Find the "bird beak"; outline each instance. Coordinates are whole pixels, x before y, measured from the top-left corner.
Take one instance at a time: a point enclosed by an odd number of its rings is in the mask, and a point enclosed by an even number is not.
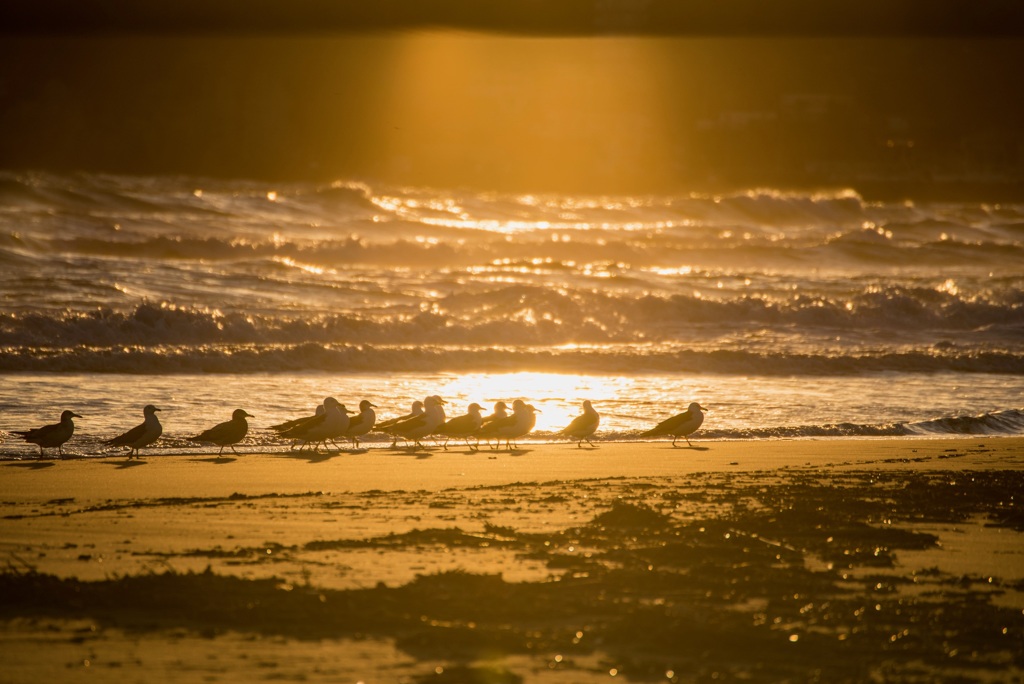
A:
[[[255,416],[251,414],[245,413],[246,417],[250,417],[255,418]]]
[[[83,418],[83,416],[79,414],[75,413],[72,413],[72,416],[75,417],[79,418]]]

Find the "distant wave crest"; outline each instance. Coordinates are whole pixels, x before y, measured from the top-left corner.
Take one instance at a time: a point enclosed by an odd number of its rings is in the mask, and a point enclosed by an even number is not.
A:
[[[155,369],[297,367],[453,367],[456,357],[482,366],[548,362],[605,369],[694,369],[721,372],[851,373],[875,370],[1020,372],[1024,339],[1024,205],[872,203],[847,190],[818,193],[758,189],[715,196],[569,197],[372,186],[355,182],[278,184],[251,180],[0,172],[0,266],[9,274],[1,285],[0,336],[4,367],[85,368],[129,365],[146,356]]]
[[[839,268],[862,265],[894,267],[909,264],[916,266],[1002,265],[1024,259],[1024,245],[993,238],[983,242],[967,242],[951,238],[933,241],[903,241],[878,236],[875,231],[853,228],[820,243],[816,237],[782,239],[762,228],[736,236],[717,226],[689,226],[683,231],[661,230],[639,242],[617,226],[595,229],[570,228],[564,235],[574,239],[556,242],[543,235],[523,234],[513,243],[485,231],[425,239],[414,224],[405,229],[396,228],[388,233],[357,224],[319,233],[316,238],[301,234],[261,236],[244,239],[187,233],[146,237],[137,235],[69,236],[30,239],[18,233],[0,234],[0,256],[21,252],[24,257],[42,258],[55,253],[138,259],[268,262],[283,259],[292,259],[325,268],[399,265],[419,268],[464,267],[495,263],[507,258],[576,264],[621,263],[631,268],[695,263],[702,268],[782,268],[824,266]],[[197,234],[205,231],[201,225],[194,229]]]
[[[110,346],[0,347],[0,371],[159,373],[255,373],[273,371],[372,372],[509,372],[528,368],[538,372],[619,373],[714,373],[776,375],[852,375],[882,372],[944,372],[1024,374],[1024,359],[1016,355],[998,352],[955,353],[946,351],[839,355],[774,352],[679,350],[618,345],[597,349],[562,349],[539,346],[509,348],[412,345],[327,344],[307,342],[298,344],[231,344],[143,345],[123,343]]]
[[[510,346],[627,343],[673,343],[767,327],[799,330],[802,335],[858,335],[877,328],[893,333],[935,331],[935,349],[956,348],[955,343],[941,344],[944,331],[975,331],[980,337],[1020,339],[1024,334],[1024,294],[1018,291],[1001,292],[989,298],[965,297],[923,288],[894,287],[855,295],[849,301],[798,293],[779,299],[751,295],[718,299],[682,295],[637,297],[597,292],[560,292],[542,287],[519,285],[478,292],[453,293],[419,305],[395,304],[382,307],[369,316],[359,312],[271,315],[181,307],[168,303],[143,303],[126,312],[102,308],[86,312],[0,314],[0,347],[90,347],[136,345],[381,344]]]

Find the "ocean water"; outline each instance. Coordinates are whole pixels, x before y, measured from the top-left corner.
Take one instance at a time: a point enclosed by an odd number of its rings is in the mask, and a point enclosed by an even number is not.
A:
[[[813,437],[1024,433],[1024,205],[868,202],[853,192],[791,193],[765,189],[720,196],[580,196],[508,195],[456,189],[385,187],[356,182],[292,184],[198,178],[0,173],[0,431],[53,423],[65,407],[86,415],[69,447],[87,455],[100,453],[100,441],[141,422],[141,406],[151,402],[164,409],[165,449],[186,449],[180,438],[228,417],[235,406],[256,414],[248,448],[283,448],[263,428],[279,420],[308,414],[327,394],[352,407],[365,397],[377,404],[382,418],[405,413],[414,399],[437,393],[449,400],[449,415],[462,413],[467,403],[527,398],[541,410],[537,437],[548,438],[590,398],[603,415],[603,439],[626,439],[697,400],[709,408],[703,438]],[[8,458],[33,452],[9,436],[0,447]]]

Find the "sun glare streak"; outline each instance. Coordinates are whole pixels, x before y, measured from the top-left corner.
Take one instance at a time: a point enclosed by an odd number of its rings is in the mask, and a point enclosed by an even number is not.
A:
[[[473,217],[470,213],[454,200],[442,199],[426,201],[416,199],[382,195],[370,197],[370,201],[384,211],[398,218],[419,224],[442,228],[477,230],[502,234],[513,234],[531,232],[592,231],[639,232],[657,232],[694,226],[693,220],[628,221],[618,222],[574,220],[564,220],[553,221],[549,219],[526,220]],[[559,235],[558,239],[565,242],[571,242],[571,235]]]
[[[298,262],[289,257],[281,257],[275,256],[272,260],[286,267],[297,269],[313,275],[323,275],[327,273],[337,273],[331,269]]]
[[[445,376],[438,378],[438,393],[451,403],[447,413],[453,416],[462,413],[470,402],[480,403],[488,413],[496,401],[504,401],[510,405],[512,400],[519,398],[535,406],[540,412],[537,417],[536,431],[556,431],[562,428],[580,413],[583,400],[590,399],[600,406],[602,398],[615,397],[623,381],[613,376],[594,376],[537,372],[517,372],[513,373],[469,373],[457,376]]]
[[[384,95],[380,110],[389,114],[378,121],[374,136],[381,175],[432,185],[454,185],[468,173],[487,178],[492,187],[544,188],[562,181],[579,185],[582,179],[635,182],[638,177],[663,177],[679,162],[664,141],[673,138],[677,121],[670,113],[674,90],[669,86],[675,69],[662,42],[626,37],[557,38],[489,35],[457,32],[423,31],[402,36],[381,86]],[[524,193],[523,206],[543,206],[548,199]]]

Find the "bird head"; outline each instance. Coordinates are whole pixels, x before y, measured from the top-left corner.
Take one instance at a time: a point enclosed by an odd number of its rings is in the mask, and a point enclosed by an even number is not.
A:
[[[233,411],[232,418],[234,420],[242,420],[248,417],[256,417],[251,414],[248,414],[245,410],[241,409],[237,409]]]
[[[160,409],[151,404],[144,407],[144,415],[151,415],[156,412],[160,411]]]
[[[83,416],[74,412],[69,410],[62,411],[61,418],[61,422],[67,421],[73,418],[82,418]]]

